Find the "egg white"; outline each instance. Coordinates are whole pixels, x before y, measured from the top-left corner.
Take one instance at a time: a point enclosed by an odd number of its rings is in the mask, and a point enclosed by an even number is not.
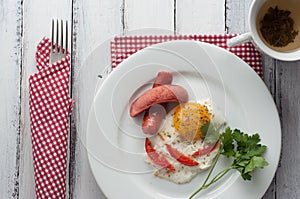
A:
[[[158,177],[163,178],[175,183],[180,184],[189,182],[198,174],[209,168],[218,152],[218,150],[214,150],[206,155],[192,158],[200,164],[196,166],[187,166],[182,164],[170,155],[165,145],[170,144],[174,148],[178,150],[185,155],[190,155],[199,150],[205,148],[205,144],[202,139],[197,140],[196,142],[192,142],[185,139],[178,133],[174,127],[173,122],[173,115],[176,107],[166,115],[165,120],[163,126],[157,135],[150,138],[151,143],[156,151],[161,154],[164,154],[169,162],[174,166],[175,170],[171,172],[167,169],[158,167],[147,155],[144,161],[156,168],[154,175]],[[211,116],[211,120],[215,121],[220,125],[225,121],[223,116],[218,112],[220,111],[214,112],[214,108],[213,104],[211,100],[203,100],[196,103],[206,106]]]

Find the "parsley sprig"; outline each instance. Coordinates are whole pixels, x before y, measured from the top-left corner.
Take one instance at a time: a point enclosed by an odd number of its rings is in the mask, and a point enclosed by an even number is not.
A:
[[[259,134],[247,135],[249,134],[244,133],[237,129],[231,130],[228,126],[225,131],[218,136],[217,139],[212,140],[219,140],[220,144],[218,153],[212,164],[212,166],[208,174],[201,187],[196,191],[189,197],[191,199],[201,191],[207,188],[222,178],[226,174],[231,170],[235,170],[239,171],[241,175],[244,180],[251,180],[251,173],[257,168],[263,168],[268,165],[268,163],[263,156],[263,155],[267,148],[265,145],[261,145],[260,142],[261,140]],[[220,155],[233,158],[233,163],[227,168],[221,171],[209,181],[211,174],[215,167]],[[212,138],[216,138],[216,130],[213,126],[211,132],[208,127],[202,127],[206,129],[206,136],[211,135],[208,140],[210,143]]]

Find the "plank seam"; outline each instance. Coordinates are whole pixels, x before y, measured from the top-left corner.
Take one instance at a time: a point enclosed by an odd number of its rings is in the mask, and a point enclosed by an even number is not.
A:
[[[125,5],[126,1],[125,3],[126,0],[122,0],[121,11],[121,17],[122,31],[122,35],[126,34],[125,33],[125,31],[127,27],[125,17]]]
[[[70,126],[69,131],[69,163],[68,168],[69,166],[68,173],[69,173],[68,180],[68,193],[66,193],[68,197],[66,198],[73,198],[74,186],[75,186],[74,179],[75,173],[74,175],[75,169],[75,162],[76,138],[76,128],[74,120],[74,113],[72,112],[69,123]],[[70,81],[71,87],[70,91],[71,99],[73,96],[73,91],[74,77],[73,79],[74,73],[74,68],[75,58],[76,54],[73,53],[73,48],[77,48],[76,46],[77,36],[78,35],[74,34],[74,29],[78,28],[74,24],[76,23],[73,23],[75,6],[74,5],[76,4],[76,0],[72,0],[71,11],[71,35],[71,40],[70,38],[71,44],[70,48],[71,56],[71,72]]]
[[[227,0],[225,0],[224,3],[224,8],[225,6],[224,11],[224,16],[225,14],[224,19],[225,20],[224,27],[225,25],[224,30],[227,35],[229,32],[229,28],[227,24],[227,18],[228,12],[226,11],[230,8],[227,7]]]
[[[23,58],[22,60],[23,54],[23,8],[24,10],[23,4],[23,0],[21,0],[17,2],[19,4],[18,9],[18,13],[20,17],[19,17],[17,21],[18,21],[17,32],[20,44],[20,52],[19,59],[20,61],[19,66],[20,72],[19,89],[19,103],[20,101],[19,108],[19,121],[16,142],[17,143],[16,150],[16,162],[14,178],[14,189],[12,193],[12,198],[19,198],[20,180],[20,165],[21,141],[20,137],[21,133],[21,116],[22,108],[21,104],[22,98],[22,72]]]
[[[174,17],[173,15],[174,19],[174,22],[173,27],[174,25],[173,29],[174,27],[174,32],[175,36],[177,33],[177,25],[176,27],[177,19],[177,15],[176,17],[177,13],[176,9],[177,5],[177,1],[175,0],[174,1]]]
[[[278,99],[279,98],[276,97],[278,93],[277,90],[278,85],[277,80],[277,76],[278,68],[277,61],[275,60],[273,60],[274,64],[273,77],[273,82],[272,82],[274,86],[273,94],[275,102],[278,106],[277,108],[279,113],[280,121],[282,120],[282,109],[281,100],[280,101],[279,99],[281,99],[281,94],[280,93],[280,98]],[[277,173],[276,171],[274,178],[274,195],[275,199],[277,199],[277,193],[276,189],[277,179]],[[278,162],[278,167],[280,167],[282,154],[282,151],[281,149],[279,163]],[[281,126],[281,131],[282,129],[282,124]],[[281,78],[280,76],[279,78]],[[282,145],[282,143],[280,144]],[[282,146],[281,147],[282,150]]]

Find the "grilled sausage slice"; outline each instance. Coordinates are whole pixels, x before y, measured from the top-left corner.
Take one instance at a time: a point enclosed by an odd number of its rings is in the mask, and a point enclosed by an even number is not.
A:
[[[151,107],[145,112],[142,124],[142,131],[146,134],[153,135],[158,132],[166,112],[165,109],[167,104],[166,103],[162,104],[163,105],[158,104]],[[172,73],[163,71],[158,73],[152,88],[163,85],[170,84],[172,83],[173,77]]]
[[[177,85],[163,85],[156,87],[149,90],[145,92],[132,103],[130,109],[130,115],[131,117],[135,117],[153,105],[168,102],[175,102],[184,103],[188,101],[188,94],[186,90],[182,87]]]

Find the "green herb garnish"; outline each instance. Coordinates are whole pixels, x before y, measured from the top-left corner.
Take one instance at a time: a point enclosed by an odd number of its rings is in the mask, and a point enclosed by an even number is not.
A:
[[[244,180],[251,180],[251,173],[257,168],[263,168],[269,164],[262,155],[266,150],[267,146],[259,144],[260,140],[259,134],[249,135],[240,131],[239,129],[232,130],[228,127],[223,133],[219,135],[220,146],[219,151],[205,180],[201,187],[189,197],[191,199],[202,190],[207,188],[222,178],[226,174],[231,170],[235,170],[239,171],[241,175]],[[209,181],[211,174],[215,167],[220,155],[233,158],[233,163],[227,168],[221,171],[214,177]],[[208,127],[203,127],[203,131],[206,128],[206,133],[210,132]]]
[[[212,145],[216,143],[218,140],[220,135],[219,131],[220,133],[220,128],[222,128],[222,126],[216,127],[218,125],[215,125],[211,123],[208,123],[201,126],[201,131],[204,137],[204,142],[208,144],[208,145]]]

